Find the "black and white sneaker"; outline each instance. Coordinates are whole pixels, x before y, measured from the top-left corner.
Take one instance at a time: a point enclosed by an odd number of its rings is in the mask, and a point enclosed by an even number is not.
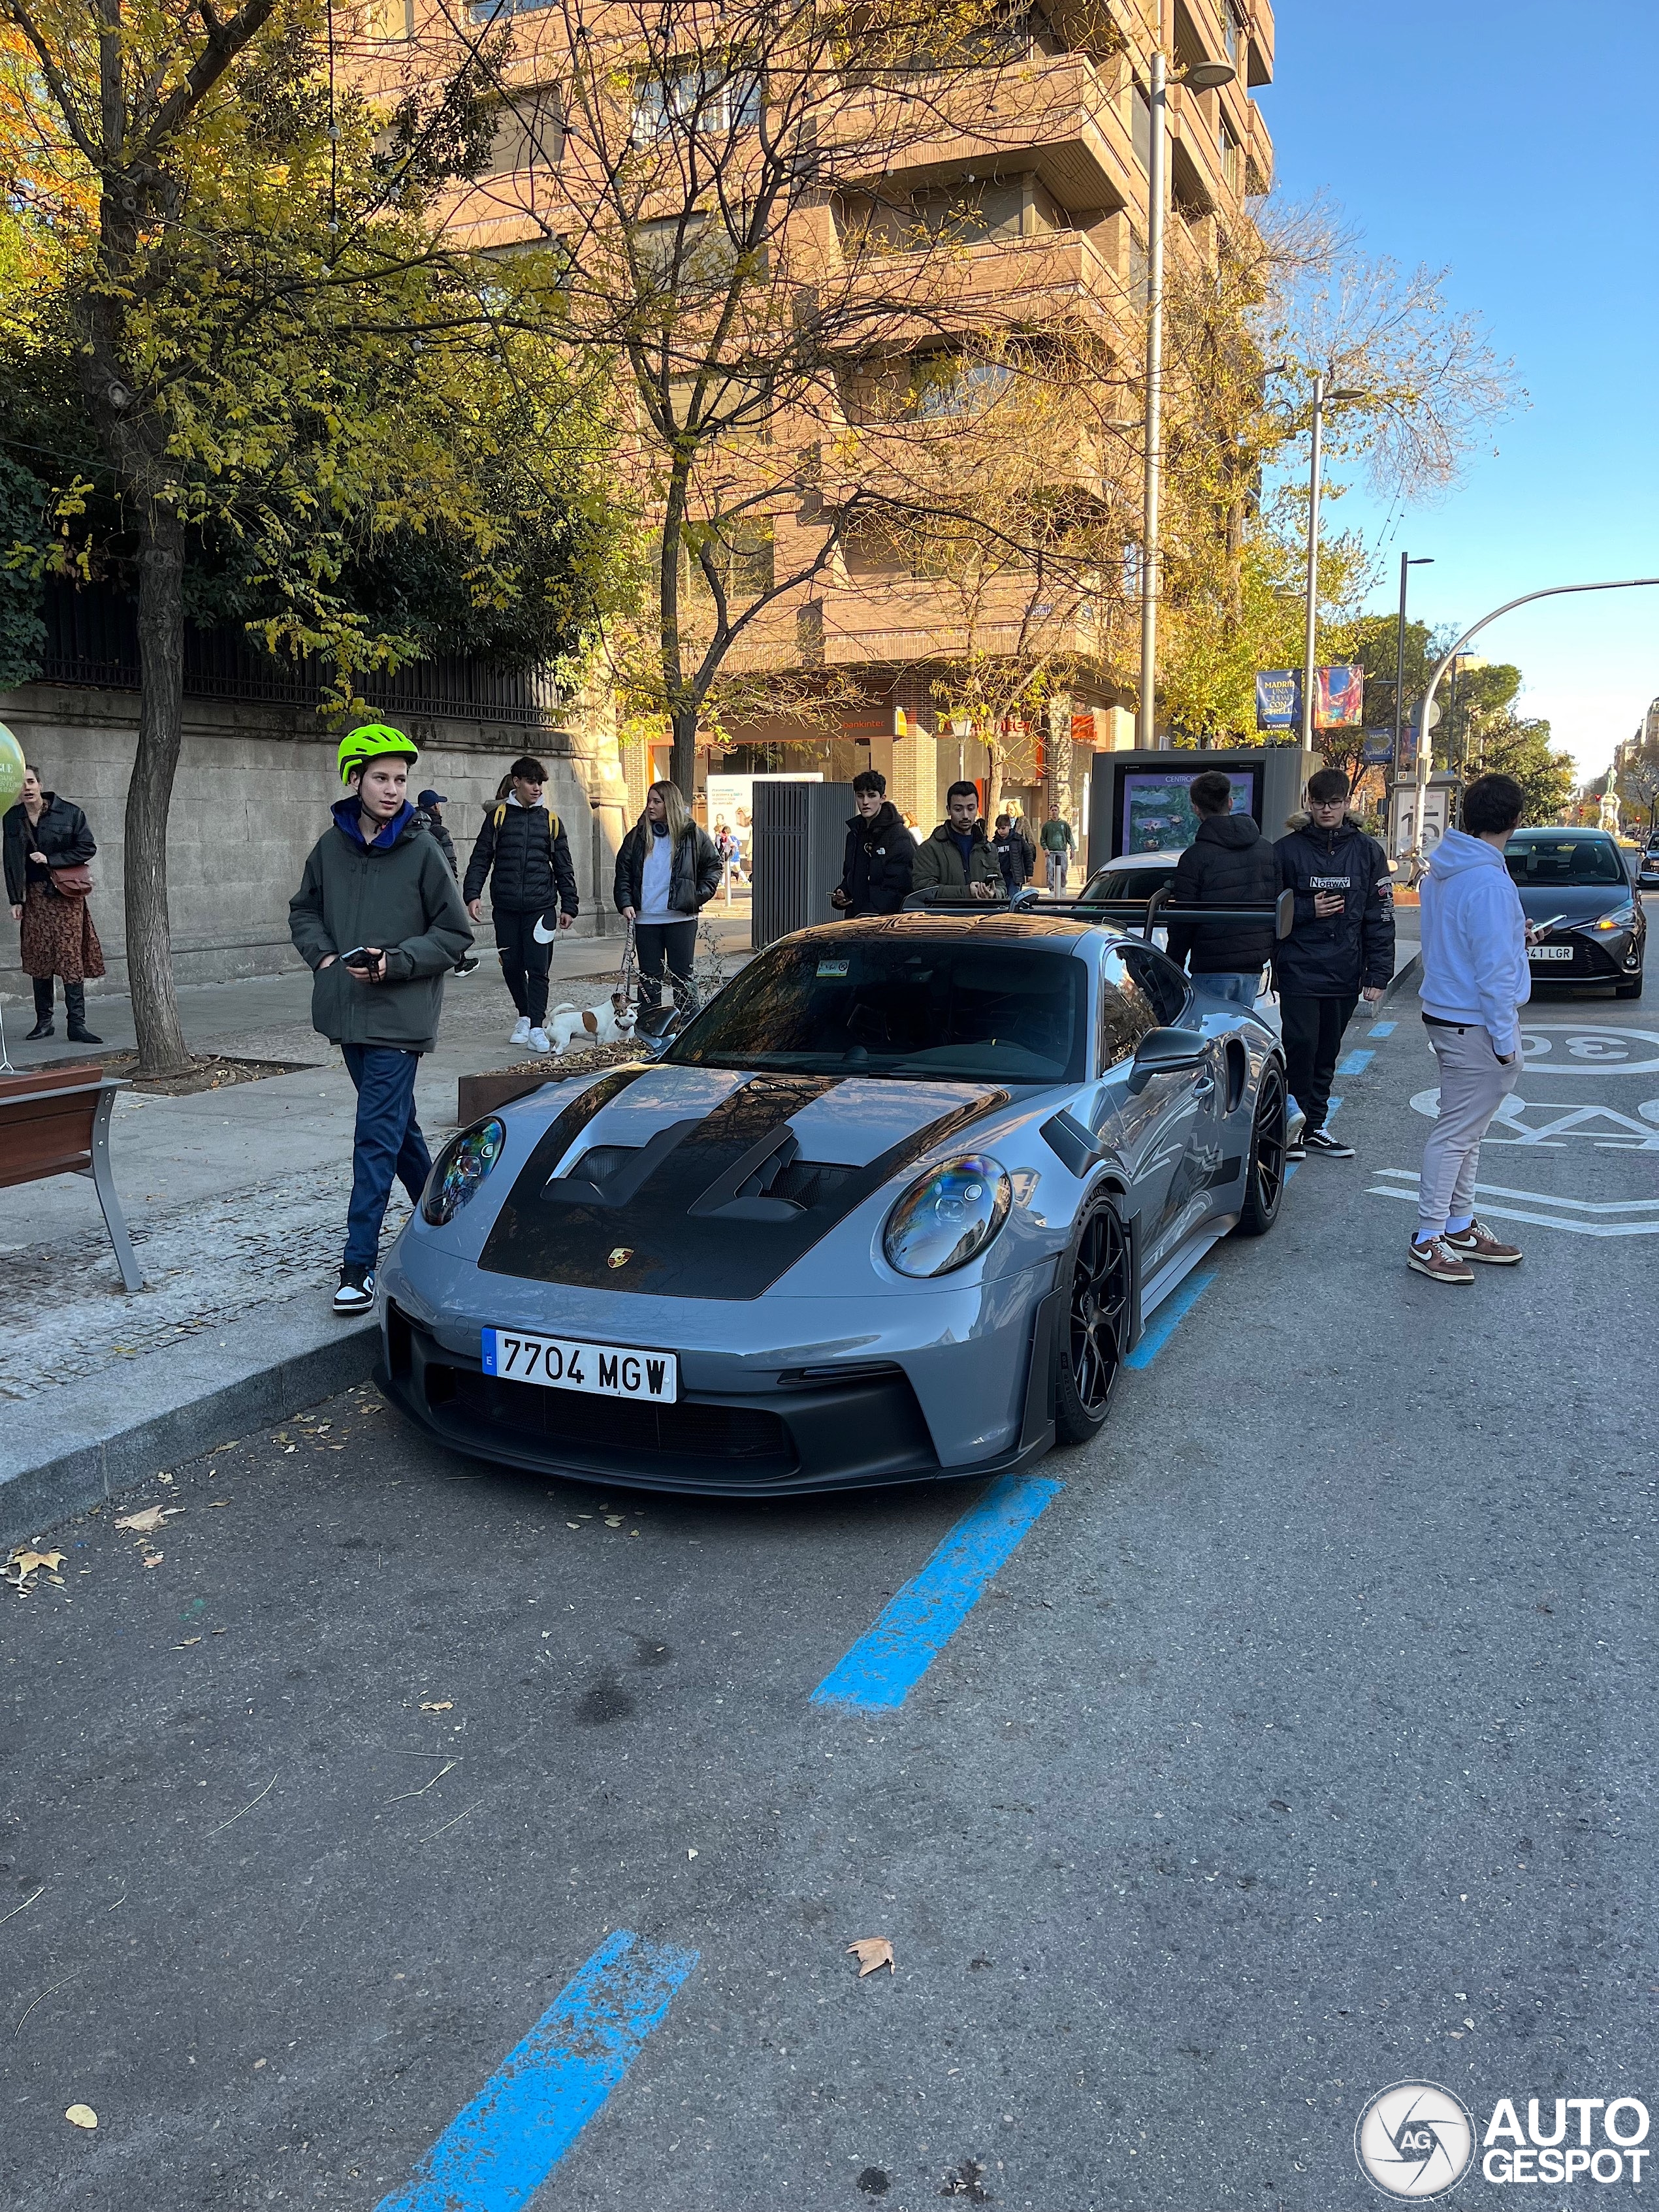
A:
[[[1356,1157],[1354,1149],[1335,1139],[1323,1128],[1307,1132],[1303,1139],[1306,1152],[1336,1158],[1351,1159]]]
[[[333,1311],[337,1315],[358,1316],[370,1312],[374,1305],[375,1278],[374,1271],[360,1264],[346,1263],[341,1267],[339,1285],[333,1299]]]
[[[1300,1134],[1291,1139],[1286,1145],[1285,1157],[1287,1162],[1300,1162],[1307,1158],[1307,1148],[1304,1139]]]

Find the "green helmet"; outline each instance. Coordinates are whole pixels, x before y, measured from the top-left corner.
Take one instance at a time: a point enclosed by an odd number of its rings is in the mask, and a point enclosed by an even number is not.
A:
[[[386,757],[401,757],[412,765],[419,758],[418,749],[405,734],[386,724],[368,724],[355,729],[340,742],[337,756],[341,781],[348,782],[350,770],[365,765],[372,759]]]

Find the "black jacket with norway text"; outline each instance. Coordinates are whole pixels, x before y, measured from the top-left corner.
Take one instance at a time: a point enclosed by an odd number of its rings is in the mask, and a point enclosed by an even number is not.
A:
[[[1389,861],[1381,846],[1347,816],[1334,831],[1323,831],[1301,814],[1291,817],[1290,833],[1276,842],[1283,885],[1296,894],[1293,933],[1273,948],[1274,973],[1279,992],[1304,996],[1353,997],[1364,988],[1385,987],[1392,978],[1395,952],[1395,921]],[[1321,919],[1314,914],[1315,896],[1321,891],[1340,893],[1345,902],[1341,913]]]
[[[1172,877],[1172,902],[1185,906],[1256,904],[1276,900],[1281,889],[1279,864],[1275,848],[1262,835],[1254,817],[1245,813],[1201,817],[1194,842],[1181,856]],[[1260,921],[1218,921],[1212,923],[1170,923],[1167,946],[1171,959],[1187,962],[1193,974],[1249,973],[1264,967],[1274,949],[1273,918],[1265,915]]]
[[[897,913],[911,890],[916,844],[893,804],[884,801],[875,815],[867,821],[859,813],[849,818],[840,889],[848,902],[840,910],[846,918]]]
[[[573,917],[580,910],[576,879],[564,830],[556,816],[544,805],[525,809],[511,796],[488,809],[467,866],[462,897],[469,903],[482,896],[486,878],[489,878],[492,908],[510,913],[546,913],[556,902]]]

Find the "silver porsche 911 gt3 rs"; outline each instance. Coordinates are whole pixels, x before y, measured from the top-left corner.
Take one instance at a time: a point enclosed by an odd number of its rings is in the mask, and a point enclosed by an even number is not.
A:
[[[620,1484],[720,1493],[802,1492],[1006,1471],[1100,1427],[1121,1365],[1149,1316],[1219,1236],[1271,1228],[1282,1193],[1290,1111],[1279,1039],[1250,1009],[1206,994],[1153,946],[1097,919],[1003,910],[902,915],[809,929],[762,952],[655,1059],[546,1087],[454,1137],[437,1160],[424,1199],[383,1267],[385,1386],[438,1438],[483,1458]]]

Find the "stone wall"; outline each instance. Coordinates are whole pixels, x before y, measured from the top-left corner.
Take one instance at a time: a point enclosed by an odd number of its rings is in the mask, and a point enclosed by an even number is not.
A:
[[[298,963],[287,935],[287,904],[340,788],[334,767],[337,734],[322,732],[313,716],[282,708],[187,699],[185,732],[170,819],[169,878],[175,979],[185,985],[275,972]],[[610,900],[611,865],[625,824],[626,802],[614,735],[598,715],[580,728],[550,734],[496,723],[422,720],[408,726],[422,756],[410,785],[447,793],[446,817],[463,871],[484,808],[514,757],[529,750],[549,767],[548,799],[566,827],[582,904],[578,933],[615,933],[619,926]],[[0,719],[12,729],[48,787],[83,807],[98,846],[92,907],[109,974],[91,993],[125,990],[122,817],[137,731],[137,696],[41,684],[0,696]],[[17,932],[6,908],[0,938],[0,999],[28,995],[18,963]]]

